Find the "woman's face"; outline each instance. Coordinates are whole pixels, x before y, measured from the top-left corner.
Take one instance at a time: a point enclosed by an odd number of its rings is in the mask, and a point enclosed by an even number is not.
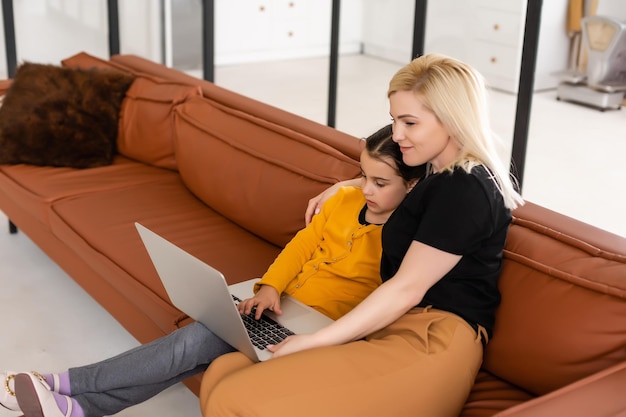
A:
[[[407,165],[414,166],[430,162],[435,172],[453,161],[458,153],[459,149],[443,125],[433,113],[424,106],[418,95],[410,91],[398,91],[391,94],[390,99],[390,112],[393,122],[393,140],[398,143],[403,154],[403,160]]]
[[[405,197],[410,187],[396,171],[395,164],[391,158],[385,158],[382,160],[373,158],[368,154],[367,150],[363,150],[360,157],[361,171],[361,188],[367,204],[368,209],[366,216],[366,220],[371,223],[380,224],[384,223]]]

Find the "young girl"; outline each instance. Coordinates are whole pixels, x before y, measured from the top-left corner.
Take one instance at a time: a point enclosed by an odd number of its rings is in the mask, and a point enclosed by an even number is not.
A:
[[[264,417],[299,416],[351,417],[380,416],[420,416],[431,417],[458,416],[469,393],[482,360],[483,345],[491,334],[500,297],[497,283],[502,264],[502,253],[511,217],[510,210],[523,202],[513,185],[506,167],[500,164],[492,142],[487,113],[486,91],[482,77],[469,66],[453,58],[432,54],[417,58],[399,70],[390,81],[388,95],[393,126],[393,140],[399,145],[406,165],[415,166],[427,163],[429,173],[412,190],[386,222],[382,233],[381,285],[352,310],[329,326],[312,334],[292,336],[270,349],[274,354],[271,360],[253,365],[240,354],[229,354],[213,363],[204,376],[201,394],[202,412],[207,417],[246,416]],[[321,199],[315,198],[309,208],[313,210]],[[270,390],[259,389],[260,383]],[[281,395],[266,395],[268,391]]]
[[[425,166],[410,167],[403,163],[400,149],[391,139],[391,127],[387,126],[368,138],[361,156],[361,172],[360,188],[344,187],[326,203],[321,213],[289,242],[257,285],[255,296],[240,303],[239,310],[247,315],[255,306],[258,317],[267,307],[280,314],[280,294],[287,293],[334,319],[341,317],[353,308],[380,284],[381,227],[419,178],[425,174]],[[8,372],[4,374],[6,389],[0,396],[2,405],[10,409],[23,412],[26,417],[97,417],[114,414],[130,406],[143,402],[175,383],[205,370],[215,358],[235,350],[216,336],[200,323],[194,323],[157,340],[96,364],[70,369],[59,374],[16,373]]]

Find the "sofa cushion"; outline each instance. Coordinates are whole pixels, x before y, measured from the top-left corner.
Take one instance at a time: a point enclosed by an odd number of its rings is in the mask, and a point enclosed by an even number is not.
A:
[[[166,312],[160,311],[165,305],[162,301],[169,301],[166,293],[134,226],[134,222],[139,222],[196,257],[222,271],[231,284],[260,276],[277,256],[279,249],[231,222],[202,203],[181,183],[180,177],[167,170],[155,170],[162,173],[155,175],[161,180],[150,183],[133,185],[74,196],[52,203],[50,213],[51,231],[70,248],[82,258],[99,271],[103,279],[129,296],[136,297],[135,303],[142,304],[142,310],[149,312],[157,321]],[[119,270],[125,271],[133,279],[121,280]],[[93,213],[98,213],[98,219],[94,221]],[[247,262],[237,262],[243,256]],[[154,308],[153,303],[157,303],[161,308]]]
[[[360,173],[358,163],[327,145],[294,131],[199,97],[193,97],[175,108],[176,155],[179,171],[185,184],[199,198],[212,208],[242,227],[279,246],[284,246],[298,230],[304,227],[304,212],[309,199],[339,180],[356,177]]]
[[[172,124],[172,108],[191,96],[202,95],[202,90],[199,85],[202,81],[189,76],[185,77],[183,81],[162,78],[156,75],[147,74],[140,69],[127,67],[123,64],[104,60],[82,52],[61,61],[64,66],[75,68],[114,68],[132,73],[136,78],[126,94],[122,104],[117,142],[117,149],[119,153],[135,160],[159,167],[173,170],[177,170],[174,152]],[[150,67],[158,66],[151,62]],[[177,71],[173,73],[183,74]]]
[[[49,215],[50,205],[55,201],[82,194],[100,193],[107,190],[161,182],[170,177],[177,177],[176,173],[168,170],[164,170],[131,160],[120,155],[116,155],[112,164],[85,170],[72,168],[44,167],[24,164],[0,166],[0,201],[10,200],[16,202],[24,212],[28,212],[33,219],[45,224],[49,224]]]
[[[193,96],[202,95],[200,88],[178,83],[161,80],[155,77],[138,76],[126,93],[122,106],[117,143],[118,152],[125,156],[155,166],[175,170],[176,164],[174,149],[172,110],[174,106]]]
[[[115,70],[92,69],[88,70],[67,68],[26,62],[18,68],[13,82],[7,92],[0,110],[0,163],[9,164],[26,163],[34,165],[45,165],[84,168],[111,164],[114,155],[119,109],[124,95],[134,78],[130,74]]]
[[[506,246],[504,265],[499,284],[502,297],[492,339],[486,347],[484,368],[495,375],[537,395],[543,395],[615,364],[626,360],[626,251],[624,238],[620,243],[608,233],[573,220],[565,223],[565,216],[558,216],[557,222],[550,227],[550,219],[555,217],[549,210],[529,203],[515,211]],[[607,248],[594,245],[589,242],[608,242],[616,240],[616,245]],[[584,229],[584,239],[577,236]]]

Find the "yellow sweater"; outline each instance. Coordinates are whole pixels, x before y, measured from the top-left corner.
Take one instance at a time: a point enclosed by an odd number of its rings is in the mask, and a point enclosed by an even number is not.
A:
[[[256,286],[257,291],[261,284],[273,286],[280,294],[289,294],[333,319],[337,319],[348,312],[372,292],[381,282],[380,274],[381,242],[381,225],[363,225],[359,223],[359,213],[366,203],[360,189],[352,187],[344,187],[324,204],[321,211],[306,228],[298,232],[282,251]]]

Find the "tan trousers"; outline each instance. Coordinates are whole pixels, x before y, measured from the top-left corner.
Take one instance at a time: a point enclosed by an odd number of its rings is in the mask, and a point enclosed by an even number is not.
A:
[[[237,352],[224,355],[212,363],[203,378],[200,398],[203,417],[309,417],[419,416],[432,417],[458,416],[469,394],[482,360],[482,345],[480,336],[460,317],[440,310],[416,308],[411,311],[386,328],[373,334],[366,339],[342,345],[303,351],[254,365],[242,354]]]

